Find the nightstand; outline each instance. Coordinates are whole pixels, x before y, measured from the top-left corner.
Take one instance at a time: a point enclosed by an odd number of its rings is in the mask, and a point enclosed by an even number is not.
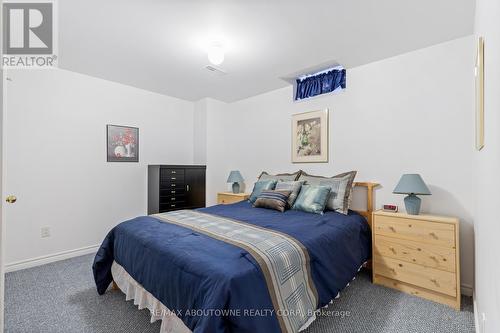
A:
[[[250,197],[250,194],[246,193],[240,193],[224,192],[221,192],[217,193],[217,203],[220,204],[229,204],[238,202],[246,200]]]
[[[373,268],[373,282],[417,296],[448,305],[459,310],[461,297],[460,288],[459,243],[459,222],[458,218],[426,215],[410,215],[402,213],[393,213],[381,211],[374,211],[372,222]]]

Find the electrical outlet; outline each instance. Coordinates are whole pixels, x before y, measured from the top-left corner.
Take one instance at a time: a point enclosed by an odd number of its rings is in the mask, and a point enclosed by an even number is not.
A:
[[[50,237],[50,227],[42,227],[41,230],[41,238],[45,238]]]

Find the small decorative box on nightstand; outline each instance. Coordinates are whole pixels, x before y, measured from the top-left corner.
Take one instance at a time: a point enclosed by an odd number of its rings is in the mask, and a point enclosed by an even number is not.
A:
[[[250,194],[246,193],[240,193],[224,192],[221,192],[217,193],[217,203],[220,204],[229,204],[238,202],[246,200],[250,197]]]
[[[458,310],[460,309],[460,296],[459,235],[459,222],[457,218],[425,215],[412,215],[379,211],[373,212],[372,227],[373,261],[373,282],[408,293],[451,306]]]

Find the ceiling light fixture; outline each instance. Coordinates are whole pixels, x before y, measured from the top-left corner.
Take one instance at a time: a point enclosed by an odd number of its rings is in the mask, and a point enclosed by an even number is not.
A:
[[[224,49],[220,43],[216,42],[214,42],[209,46],[207,54],[208,58],[208,59],[211,63],[215,65],[219,65],[224,61],[225,55]]]

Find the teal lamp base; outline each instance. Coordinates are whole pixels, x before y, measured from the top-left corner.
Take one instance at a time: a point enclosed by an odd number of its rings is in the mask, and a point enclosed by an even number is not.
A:
[[[410,194],[404,198],[404,201],[407,214],[412,215],[419,215],[421,203],[421,199],[414,194]]]
[[[240,186],[238,182],[234,182],[232,185],[232,190],[234,194],[236,194],[240,193]]]

